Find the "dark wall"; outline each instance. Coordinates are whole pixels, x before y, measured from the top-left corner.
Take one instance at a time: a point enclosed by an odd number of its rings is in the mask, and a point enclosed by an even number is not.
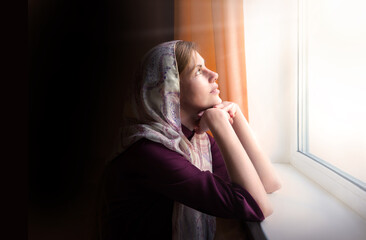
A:
[[[88,1],[62,0],[57,1],[43,0],[29,0],[28,5],[29,34],[30,108],[30,150],[29,173],[30,208],[28,225],[29,229],[29,239],[92,239],[94,235],[94,212],[96,191],[105,160],[113,152],[113,145],[120,122],[123,103],[133,81],[134,70],[139,60],[146,51],[158,43],[173,40],[174,11],[173,0]]]

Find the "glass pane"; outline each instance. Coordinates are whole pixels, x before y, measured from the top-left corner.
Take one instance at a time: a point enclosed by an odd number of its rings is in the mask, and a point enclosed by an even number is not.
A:
[[[366,13],[366,2],[359,0],[338,1],[330,0],[311,0],[306,2],[304,18],[304,40],[306,50],[307,94],[307,152],[325,161],[360,180],[366,183]]]

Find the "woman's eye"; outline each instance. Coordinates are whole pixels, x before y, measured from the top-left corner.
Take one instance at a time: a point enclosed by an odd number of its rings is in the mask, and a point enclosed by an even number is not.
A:
[[[203,69],[199,68],[196,73],[196,75],[198,75],[202,74],[202,70]]]

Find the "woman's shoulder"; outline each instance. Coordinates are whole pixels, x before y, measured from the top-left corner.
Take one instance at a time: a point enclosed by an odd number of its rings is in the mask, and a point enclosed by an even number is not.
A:
[[[184,156],[177,152],[172,150],[165,146],[161,143],[157,142],[144,138],[142,138],[130,146],[115,159],[116,161],[123,162],[129,165],[133,165],[137,164],[141,166],[141,164],[147,166],[153,164],[161,165],[162,164],[168,165],[172,165],[180,164],[177,162],[187,161]]]
[[[171,154],[179,154],[174,151],[171,150],[165,146],[161,143],[157,142],[144,138],[142,138],[134,143],[130,146],[123,152],[118,156],[121,157],[131,156],[142,157],[146,157],[161,156],[166,154],[170,155]]]
[[[157,182],[159,178],[163,181],[179,178],[185,179],[186,178],[196,174],[200,171],[192,165],[183,155],[164,146],[163,144],[146,139],[141,139],[132,145],[124,152],[116,158],[112,168],[115,168],[115,171],[126,173],[128,175],[141,176],[145,179],[149,178],[150,179],[154,178]]]

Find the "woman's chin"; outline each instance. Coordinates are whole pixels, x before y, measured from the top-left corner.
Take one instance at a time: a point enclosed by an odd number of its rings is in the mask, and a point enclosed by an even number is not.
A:
[[[209,108],[213,107],[222,103],[223,102],[221,98],[218,97],[215,101],[212,102],[212,104],[210,104]]]
[[[217,96],[216,98],[211,101],[207,102],[206,104],[202,105],[199,107],[198,106],[198,111],[203,111],[207,109],[211,108],[216,105],[221,104],[223,102],[221,98]]]
[[[216,104],[215,102],[214,106],[222,103],[223,102],[221,98],[218,96],[217,95]]]

